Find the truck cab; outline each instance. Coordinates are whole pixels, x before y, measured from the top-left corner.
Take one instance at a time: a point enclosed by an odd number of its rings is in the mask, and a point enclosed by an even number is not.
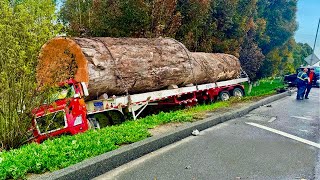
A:
[[[88,121],[86,117],[86,106],[83,97],[84,97],[83,84],[77,82],[73,80],[69,80],[59,84],[59,88],[58,92],[52,95],[50,101],[54,103],[45,104],[37,108],[32,111],[34,118],[32,121],[32,127],[33,141],[40,143],[45,140],[51,137],[58,136],[65,134],[76,134],[80,132],[83,132],[89,129],[89,125]]]

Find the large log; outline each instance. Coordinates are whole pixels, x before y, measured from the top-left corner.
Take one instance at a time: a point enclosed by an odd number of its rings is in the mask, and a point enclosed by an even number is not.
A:
[[[37,71],[37,79],[40,84],[50,84],[63,81],[67,79],[72,78],[80,82],[87,82],[90,95],[89,99],[92,99],[104,93],[111,95],[118,95],[126,93],[137,93],[158,90],[166,88],[170,85],[174,85],[183,86],[191,83],[197,84],[213,82],[235,78],[240,74],[240,64],[238,59],[232,55],[224,54],[200,53],[193,53],[188,51],[183,44],[173,39],[167,38],[156,38],[152,39],[140,38],[110,38],[106,37],[92,38],[73,38],[57,37],[49,41],[43,46],[39,57],[39,61]]]

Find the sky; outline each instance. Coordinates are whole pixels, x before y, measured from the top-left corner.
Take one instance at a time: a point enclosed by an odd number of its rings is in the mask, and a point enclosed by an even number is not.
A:
[[[309,44],[311,48],[313,48],[316,35],[317,28],[320,16],[320,0],[298,0],[297,19],[297,21],[299,25],[298,29],[295,34],[296,43],[297,42],[307,43]],[[315,54],[320,58],[320,31],[319,29],[315,50]]]

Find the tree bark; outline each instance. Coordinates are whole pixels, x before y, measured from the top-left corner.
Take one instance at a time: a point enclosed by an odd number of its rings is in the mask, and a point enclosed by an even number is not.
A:
[[[231,79],[236,78],[240,73],[240,64],[238,59],[232,55],[224,54],[200,53],[193,53],[188,51],[183,44],[173,39],[167,38],[156,38],[152,39],[140,38],[110,38],[106,37],[92,38],[66,38],[58,37],[49,41],[43,46],[39,57],[39,61],[37,71],[37,79],[40,84],[49,84],[66,80],[72,78],[80,82],[87,82],[90,95],[89,99],[93,99],[104,93],[111,95],[121,95],[127,92],[131,94],[164,89],[171,85],[183,86],[191,83],[195,84],[199,84]]]

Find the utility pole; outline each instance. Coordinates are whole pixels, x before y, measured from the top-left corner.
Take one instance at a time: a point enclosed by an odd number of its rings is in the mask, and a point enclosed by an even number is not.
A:
[[[320,18],[319,19],[317,28],[316,35],[313,48],[312,54],[311,58],[310,65],[314,65],[312,64],[314,55],[315,47],[317,39],[318,31],[319,30]]]

